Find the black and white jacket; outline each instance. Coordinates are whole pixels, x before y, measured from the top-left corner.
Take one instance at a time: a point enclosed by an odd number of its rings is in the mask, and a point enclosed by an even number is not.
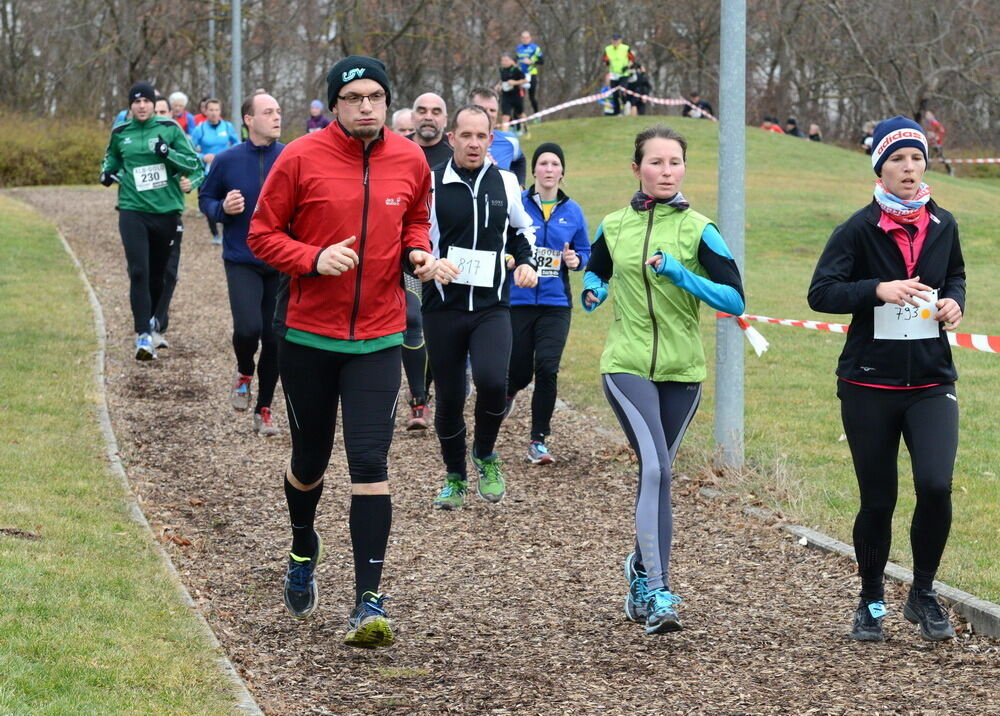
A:
[[[515,176],[487,161],[468,184],[460,175],[450,160],[432,171],[431,243],[434,257],[447,258],[450,247],[496,252],[492,286],[472,286],[453,283],[445,286],[436,281],[424,283],[422,304],[424,312],[443,310],[478,311],[497,305],[509,305],[509,283],[507,279],[506,254],[513,255],[516,265],[528,264],[534,268],[534,233],[533,222],[521,203],[521,191]]]

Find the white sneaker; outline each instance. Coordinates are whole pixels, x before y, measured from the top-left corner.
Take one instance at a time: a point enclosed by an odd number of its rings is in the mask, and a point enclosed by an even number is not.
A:
[[[154,348],[169,348],[169,343],[165,337],[164,334],[158,331],[159,325],[157,320],[155,317],[150,319],[150,329],[149,333],[151,338],[152,344]]]

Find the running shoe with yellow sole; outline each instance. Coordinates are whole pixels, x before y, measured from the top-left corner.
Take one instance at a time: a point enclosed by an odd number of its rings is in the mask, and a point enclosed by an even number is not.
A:
[[[343,642],[347,645],[364,648],[373,648],[389,646],[394,642],[394,636],[392,631],[391,624],[383,604],[388,598],[384,595],[368,591],[362,595],[362,601],[357,605],[348,618],[349,630]]]

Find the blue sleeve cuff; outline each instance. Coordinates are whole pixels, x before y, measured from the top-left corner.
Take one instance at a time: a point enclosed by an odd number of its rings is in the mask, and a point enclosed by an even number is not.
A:
[[[594,310],[606,300],[608,295],[608,284],[600,279],[596,274],[588,271],[584,274],[583,290],[581,294],[581,304],[585,311],[590,312]],[[598,300],[598,303],[588,307],[585,300],[585,296],[588,291],[592,291]]]

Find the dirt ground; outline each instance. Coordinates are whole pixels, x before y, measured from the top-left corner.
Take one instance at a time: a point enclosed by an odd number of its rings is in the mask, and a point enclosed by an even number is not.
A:
[[[392,648],[365,652],[342,646],[354,581],[347,522],[348,482],[342,444],[337,441],[317,521],[328,550],[318,573],[321,606],[303,623],[286,616],[280,592],[290,535],[280,479],[290,448],[287,434],[266,440],[252,434],[249,415],[233,413],[227,393],[235,365],[230,342],[231,325],[222,263],[200,215],[187,214],[180,279],[172,307],[169,347],[150,365],[134,361],[124,258],[119,239],[113,192],[96,189],[39,189],[10,192],[56,222],[79,256],[104,308],[109,333],[107,375],[111,414],[133,489],[192,594],[263,709],[269,714],[336,713],[711,713],[715,714],[830,713],[1000,713],[1000,643],[968,634],[940,646],[924,642],[900,614],[905,591],[891,587],[886,644],[856,644],[846,638],[858,586],[851,562],[805,549],[774,526],[744,517],[737,500],[708,501],[698,496],[698,481],[680,476],[675,483],[675,538],[671,585],[685,600],[680,633],[650,637],[623,617],[621,563],[631,544],[635,472],[621,435],[568,408],[557,412],[550,446],[559,463],[539,468],[521,461],[529,431],[526,400],[501,431],[499,451],[508,460],[508,498],[494,507],[474,496],[460,513],[434,512],[430,505],[443,473],[435,438],[402,431],[403,413],[390,454],[395,519],[383,584],[399,640]],[[285,426],[284,407],[275,403],[276,420]]]

